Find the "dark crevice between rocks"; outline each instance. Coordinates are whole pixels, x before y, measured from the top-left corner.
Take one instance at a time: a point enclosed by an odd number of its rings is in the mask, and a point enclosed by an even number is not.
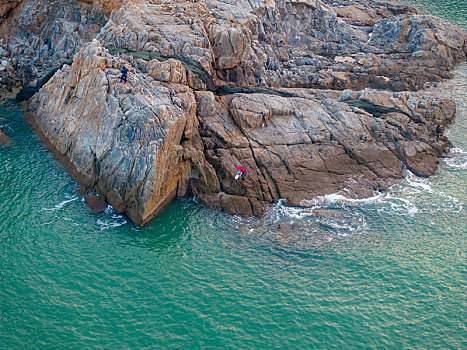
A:
[[[266,179],[266,177],[263,173],[267,172],[269,176],[273,186],[273,190],[270,183],[266,184],[268,185],[270,195],[273,200],[276,199],[277,201],[280,197],[279,187],[273,178],[268,170],[262,164],[259,160],[256,155],[253,147],[250,141],[249,146],[250,150],[254,161],[257,168],[265,179]],[[263,193],[263,197],[261,200],[265,201],[264,195]]]
[[[179,60],[185,68],[198,76],[206,86],[207,90],[220,95],[225,95],[237,93],[244,93],[248,94],[255,93],[259,93],[276,95],[284,97],[298,97],[297,95],[265,87],[253,87],[229,85],[220,86],[216,85],[211,75],[204,68],[200,63],[187,57],[182,57],[170,55],[166,56],[162,55],[158,52],[150,51],[135,51],[124,48],[120,48],[106,47],[112,55],[121,54],[130,55],[137,59],[141,59],[148,61],[155,59],[162,62],[171,59]]]
[[[347,156],[356,162],[360,165],[368,169],[370,172],[374,174],[376,178],[381,178],[376,169],[374,169],[370,164],[372,163],[368,163],[354,152],[353,150],[340,141],[336,139],[333,140],[336,141],[338,145],[342,147]]]
[[[410,119],[419,125],[421,121],[417,121],[413,116],[406,112],[398,108],[381,106],[382,105],[377,105],[371,102],[363,100],[345,100],[341,102],[347,103],[348,105],[356,107],[362,109],[371,114],[375,117],[380,117],[385,114],[392,113],[400,113],[406,115]]]
[[[146,134],[147,130],[145,129],[143,133],[143,137],[140,144],[138,149],[135,154],[131,163],[131,167],[129,171],[123,196],[125,202],[127,201],[127,197],[129,185],[134,172],[134,170],[136,163],[139,152],[140,153],[146,142]],[[130,207],[129,204],[128,207]]]
[[[101,164],[98,158],[96,153],[91,149],[90,150],[93,161],[92,160],[93,171],[95,175],[95,179],[93,184],[88,187],[82,186],[77,190],[77,194],[83,197],[86,203],[89,207],[94,213],[100,213],[106,210],[108,205],[107,201],[105,196],[99,195],[95,190],[97,187],[97,182],[100,176]]]
[[[16,94],[16,99],[19,103],[20,102],[28,100],[53,77],[54,74],[65,65],[71,65],[73,60],[71,59],[64,62],[60,65],[52,69],[45,75],[40,79],[37,82],[35,86],[28,86],[19,91],[17,95]]]

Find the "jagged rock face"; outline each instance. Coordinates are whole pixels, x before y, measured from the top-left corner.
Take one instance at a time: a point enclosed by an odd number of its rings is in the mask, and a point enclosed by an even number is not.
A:
[[[366,87],[389,88],[393,90],[419,90],[426,81],[436,81],[448,76],[454,63],[466,57],[466,33],[434,17],[415,15],[410,7],[365,1],[277,0],[127,1],[99,31],[91,29],[96,38],[77,53],[71,66],[64,65],[31,101],[36,126],[58,154],[66,159],[80,182],[101,195],[120,212],[126,212],[135,223],[142,225],[176,195],[190,194],[211,207],[242,215],[262,215],[270,204],[284,198],[292,205],[312,205],[318,196],[337,192],[349,197],[364,197],[388,188],[403,177],[404,166],[420,176],[430,176],[436,169],[439,156],[449,149],[449,140],[435,135],[436,125],[444,126],[452,120],[455,110],[454,102],[417,92],[386,92],[368,89],[357,91]],[[105,1],[86,1],[71,8],[81,9],[80,22],[90,10],[103,16]],[[128,84],[118,83],[119,71],[123,63],[130,69]],[[237,166],[245,167],[248,172],[245,180],[234,180]],[[72,12],[62,10],[61,15],[52,18],[66,18]],[[77,34],[75,44],[85,42],[83,35]],[[63,5],[66,0],[55,0],[51,6]],[[27,40],[40,40],[32,34],[25,34]],[[246,87],[243,93],[234,93],[238,87]],[[59,52],[68,52],[65,44]]]
[[[275,1],[222,1],[206,0],[197,2],[173,1],[157,1],[129,4],[113,15],[99,38],[105,45],[136,50],[156,51],[167,56],[171,55],[187,57],[201,63],[206,70],[213,75],[219,84],[226,83],[255,86],[311,87],[333,89],[360,89],[367,87],[397,90],[419,90],[427,81],[437,81],[451,76],[449,72],[455,63],[465,58],[467,50],[465,32],[446,22],[432,17],[415,15],[411,7],[361,1],[348,7],[333,3],[329,6],[318,0],[308,1],[279,0]]]
[[[121,7],[124,2],[124,0],[77,0],[77,1],[91,5],[92,5],[94,10],[100,12],[102,11],[106,16],[110,15],[112,11],[120,9]]]
[[[297,91],[302,97],[289,98],[260,94],[236,94],[231,96],[215,98],[211,93],[197,93],[198,114],[206,161],[215,169],[220,187],[220,192],[215,187],[210,193],[208,184],[201,179],[194,178],[191,183],[194,194],[204,203],[230,212],[245,215],[261,215],[269,204],[283,197],[293,206],[304,206],[314,203],[313,198],[331,193],[340,193],[346,196],[364,197],[369,196],[376,190],[385,190],[404,176],[402,161],[411,170],[420,176],[428,176],[436,170],[439,155],[447,145],[435,143],[434,129],[437,124],[444,125],[454,117],[455,106],[452,101],[430,97],[422,94],[399,94],[364,91],[357,93],[346,92],[339,101],[331,98],[333,94],[318,96],[309,91]],[[401,107],[400,111],[376,117],[362,109],[350,106],[342,100],[350,98],[382,106]],[[239,163],[248,169],[247,181],[236,181],[233,176]]]
[[[386,12],[380,10],[381,5],[365,1],[367,17],[376,14],[373,22],[369,22],[351,8],[326,6],[321,2],[317,2],[317,7],[299,6],[288,1],[276,1],[274,7],[270,7],[263,19],[264,34],[259,35],[261,44],[266,44],[268,54],[266,82],[272,85],[292,87],[312,87],[334,89],[359,89],[370,87],[400,91],[405,90],[418,90],[428,81],[438,81],[449,76],[449,71],[454,63],[464,59],[467,51],[466,42],[466,33],[452,25],[429,16],[414,16],[409,8],[386,8]],[[346,21],[342,19],[343,15],[348,17]]]
[[[17,1],[15,7],[10,6],[10,10],[0,22],[0,38],[4,39],[11,56],[15,62],[17,79],[24,85],[46,74],[51,69],[67,59],[71,59],[76,52],[83,44],[91,41],[105,23],[104,13],[83,2],[75,0],[49,0],[45,1],[29,0]]]
[[[186,139],[196,124],[194,93],[184,85],[167,85],[154,81],[151,77],[132,71],[128,83],[119,83],[119,68],[125,62],[111,56],[95,41],[75,56],[72,66],[64,66],[34,98],[37,107],[35,123],[57,152],[71,163],[82,183],[106,196],[108,202],[120,212],[126,212],[135,223],[142,225],[176,195],[178,189],[187,186],[179,182],[186,177],[187,166],[182,159],[182,149],[179,145],[183,135]]]
[[[9,138],[0,130],[0,145],[5,144],[7,144],[9,142]]]
[[[183,4],[179,2],[166,2],[162,4],[152,4],[144,2],[137,5],[130,4],[113,14],[98,38],[105,46],[131,49],[137,51],[154,51],[166,56],[188,57],[202,64],[207,71],[211,72],[211,64],[213,57],[205,30],[201,21],[196,22],[194,17],[192,25],[186,22],[191,21],[191,17],[182,19],[178,16],[183,9],[192,11],[198,17],[206,10],[202,4]]]
[[[21,3],[22,0],[4,0],[0,5],[0,24],[1,24],[4,18]]]

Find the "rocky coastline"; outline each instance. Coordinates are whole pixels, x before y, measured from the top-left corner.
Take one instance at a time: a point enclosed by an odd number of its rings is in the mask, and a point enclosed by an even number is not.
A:
[[[271,204],[283,198],[292,206],[312,206],[320,196],[336,192],[350,198],[361,198],[386,190],[403,178],[405,168],[420,176],[430,176],[436,171],[439,159],[449,151],[450,140],[434,131],[438,125],[443,129],[453,120],[456,108],[452,101],[434,96],[426,90],[441,80],[451,78],[454,65],[467,57],[467,33],[441,19],[417,14],[414,8],[383,1],[357,0],[305,0],[101,1],[54,0],[38,4],[31,0],[13,0],[0,5],[1,52],[9,52],[8,69],[0,70],[1,88],[12,93],[21,86],[27,115],[44,141],[83,186],[82,194],[90,205],[102,210],[107,202],[138,225],[144,225],[175,197],[188,195],[213,208],[244,216],[262,216]],[[234,179],[237,166],[245,167],[248,172],[245,180]],[[124,64],[129,70],[128,81],[120,82],[120,69]]]

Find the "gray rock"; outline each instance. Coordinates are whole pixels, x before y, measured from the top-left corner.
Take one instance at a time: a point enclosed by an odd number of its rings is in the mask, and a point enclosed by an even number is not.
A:
[[[270,205],[282,198],[292,205],[309,206],[317,196],[337,193],[353,198],[371,196],[375,190],[385,190],[404,177],[404,165],[417,175],[429,176],[436,170],[439,157],[450,148],[447,138],[436,139],[434,132],[436,125],[446,126],[455,114],[454,102],[421,92],[393,92],[419,90],[427,83],[449,78],[454,64],[466,58],[466,33],[444,21],[428,16],[418,16],[410,7],[366,0],[340,1],[306,0],[198,1],[150,1],[115,3],[111,14],[105,10],[107,2],[89,1],[85,4],[62,0],[50,1],[48,13],[33,30],[31,20],[46,12],[29,0],[24,0],[8,20],[0,23],[2,34],[9,28],[8,47],[14,53],[18,77],[40,78],[65,57],[74,57],[72,65],[65,65],[56,71],[50,80],[38,80],[40,89],[30,102],[38,130],[67,163],[78,180],[136,223],[142,226],[175,196],[192,195],[200,202],[232,214],[261,216]],[[129,68],[128,83],[119,83],[120,69],[124,63]],[[238,165],[248,170],[245,180],[234,178]],[[369,88],[393,90],[386,92]]]

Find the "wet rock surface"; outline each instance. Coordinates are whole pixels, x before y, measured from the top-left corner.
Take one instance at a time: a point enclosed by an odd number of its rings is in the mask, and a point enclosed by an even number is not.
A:
[[[428,83],[451,77],[450,69],[467,54],[465,32],[437,18],[418,15],[408,6],[362,0],[344,1],[239,0],[221,1],[127,1],[122,7],[119,1],[49,1],[47,16],[31,30],[31,19],[46,12],[32,7],[32,1],[24,0],[10,10],[0,23],[6,46],[16,57],[12,65],[17,73],[36,93],[29,102],[34,124],[60,158],[70,164],[79,181],[94,195],[85,195],[90,205],[103,209],[107,201],[119,212],[127,213],[136,224],[143,225],[174,197],[189,194],[210,207],[245,216],[262,216],[271,204],[283,199],[293,206],[312,206],[316,197],[331,193],[338,193],[351,198],[367,197],[396,183],[404,176],[404,166],[421,177],[435,173],[439,158],[449,150],[450,142],[443,136],[436,138],[435,128],[450,123],[455,113],[454,102],[419,91]],[[247,169],[245,180],[235,178],[237,165]],[[120,82],[120,69],[124,64],[129,70],[127,82]],[[20,47],[21,40],[31,44]]]
[[[4,132],[0,130],[0,144],[4,144],[2,145],[8,144],[9,140],[9,138],[3,133]]]

